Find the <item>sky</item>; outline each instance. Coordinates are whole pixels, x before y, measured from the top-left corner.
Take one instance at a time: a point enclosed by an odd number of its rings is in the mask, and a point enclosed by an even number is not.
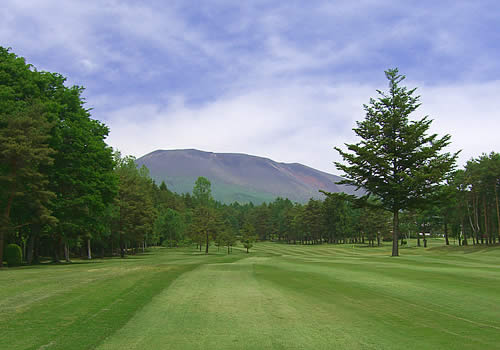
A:
[[[377,97],[377,90],[388,90],[384,70],[397,67],[407,78],[403,83],[410,88],[417,87],[422,105],[411,117],[416,120],[428,115],[433,121],[430,131],[439,135],[451,134],[451,143],[446,152],[460,151],[459,166],[484,152],[500,152],[500,2],[485,0],[468,1],[318,0],[177,1],[49,0],[2,0],[0,7],[0,46],[7,47],[40,70],[57,72],[67,77],[68,86],[77,85],[85,87],[86,108],[92,108],[92,118],[100,120],[111,128],[107,143],[125,154],[139,157],[155,150],[195,148],[206,151],[252,154],[283,162],[304,164],[326,172],[341,175],[332,162],[342,160],[333,147],[358,142],[352,129],[365,115],[362,105]]]

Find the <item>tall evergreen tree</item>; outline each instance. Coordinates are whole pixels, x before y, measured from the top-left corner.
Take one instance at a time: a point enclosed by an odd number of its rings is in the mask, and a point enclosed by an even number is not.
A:
[[[357,123],[357,128],[352,129],[362,140],[355,144],[346,144],[349,153],[335,147],[347,164],[335,163],[338,169],[343,170],[345,179],[342,183],[354,185],[379,198],[383,207],[393,213],[393,241],[392,256],[399,256],[398,249],[399,214],[400,210],[413,206],[429,197],[446,174],[453,168],[457,154],[440,153],[450,142],[450,136],[446,135],[440,138],[435,134],[427,135],[432,121],[426,117],[416,121],[410,121],[409,116],[420,106],[419,97],[414,95],[416,89],[409,90],[400,84],[406,77],[399,74],[397,69],[391,69],[385,72],[389,85],[389,93],[378,90],[379,98],[370,100],[370,104],[364,106],[366,113],[365,119]]]

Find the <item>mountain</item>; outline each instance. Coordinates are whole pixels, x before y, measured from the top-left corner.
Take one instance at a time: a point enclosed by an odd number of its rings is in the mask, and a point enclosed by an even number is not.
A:
[[[252,202],[256,204],[273,201],[277,197],[288,198],[293,201],[304,203],[311,198],[323,198],[322,194],[318,192],[319,188],[328,192],[344,192],[354,194],[354,187],[334,184],[342,178],[296,163],[281,163],[265,158],[243,154],[206,152],[192,149],[184,150],[156,150],[136,160],[139,166],[145,165],[150,171],[151,176],[158,184],[164,181],[169,189],[178,193],[191,192],[197,177],[203,176],[209,179],[212,185],[212,193],[215,199],[225,203],[237,201],[241,203]]]

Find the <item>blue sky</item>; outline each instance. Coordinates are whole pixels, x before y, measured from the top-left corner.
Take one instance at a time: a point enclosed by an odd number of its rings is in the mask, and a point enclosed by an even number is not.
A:
[[[0,9],[0,45],[8,47],[39,69],[60,73],[68,77],[68,83],[84,86],[86,100],[94,118],[101,120],[112,129],[107,143],[127,154],[140,156],[157,149],[195,148],[217,152],[239,152],[263,156],[285,162],[298,162],[332,173],[338,173],[331,162],[341,160],[332,147],[356,141],[352,128],[364,115],[362,105],[387,85],[383,71],[396,66],[407,76],[406,85],[417,88],[423,104],[413,117],[418,118],[428,115],[434,120],[432,132],[452,134],[451,152],[462,148],[461,163],[484,152],[500,151],[500,3],[496,1],[314,1],[227,1],[107,1],[3,0]]]

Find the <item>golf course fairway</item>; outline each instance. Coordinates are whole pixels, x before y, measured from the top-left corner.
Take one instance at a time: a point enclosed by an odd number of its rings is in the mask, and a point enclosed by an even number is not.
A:
[[[430,248],[401,248],[401,257],[390,257],[390,246],[371,248],[359,245],[327,245],[305,246],[258,242],[248,255],[243,249],[234,248],[232,255],[212,247],[208,256],[190,248],[153,248],[147,253],[120,259],[77,260],[70,264],[30,266],[0,270],[0,349],[12,350],[21,349],[97,349],[101,350],[126,349],[437,349],[500,349],[500,247],[443,247],[441,242],[434,242]]]

